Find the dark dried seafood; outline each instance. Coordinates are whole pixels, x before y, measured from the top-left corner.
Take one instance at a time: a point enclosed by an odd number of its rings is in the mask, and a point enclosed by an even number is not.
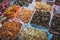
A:
[[[50,32],[54,34],[52,40],[60,40],[60,14],[55,14],[52,20],[50,31],[51,30],[54,32]]]
[[[52,20],[51,27],[51,29],[55,30],[55,31],[60,33],[60,16],[56,15],[55,15]],[[60,14],[59,13],[59,15],[60,15]]]
[[[42,11],[36,11],[32,19],[31,23],[36,24],[42,26],[48,27],[49,25],[50,17],[50,13],[40,12]]]
[[[60,35],[53,35],[52,40],[60,40]]]
[[[29,28],[25,28],[21,33],[21,37],[20,35],[21,39],[22,40],[47,40],[47,34],[44,32],[40,30],[35,29],[31,27],[27,27]]]
[[[28,6],[30,2],[31,4],[33,0],[17,0],[13,3],[16,4],[17,4],[21,6]]]

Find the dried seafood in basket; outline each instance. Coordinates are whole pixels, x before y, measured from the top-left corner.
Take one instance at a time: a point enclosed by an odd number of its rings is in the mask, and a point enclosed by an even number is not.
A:
[[[19,9],[19,6],[17,5],[13,5],[11,6],[5,11],[4,15],[8,17],[9,18],[13,18],[15,16]]]
[[[27,8],[22,8],[24,9],[20,9],[16,16],[17,19],[21,20],[25,23],[28,23],[33,13],[33,10],[31,10]]]
[[[52,7],[52,6],[49,5],[43,2],[35,2],[35,6],[36,10],[42,10],[48,12],[50,12]]]
[[[43,12],[39,11],[36,11],[32,18],[31,23],[36,24],[41,26],[45,26],[47,29],[49,25],[50,17],[51,16],[50,13]]]
[[[14,21],[10,22],[8,21],[4,21],[2,24],[2,28],[0,28],[0,39],[5,40],[15,40],[15,39],[17,36],[21,28],[21,24]]]
[[[13,3],[16,4],[17,4],[21,6],[28,7],[30,3],[32,3],[33,0],[17,0]]]
[[[52,40],[60,40],[60,14],[54,14],[53,18],[52,19],[50,30],[51,33],[53,33],[53,35]],[[52,31],[53,32],[51,32],[51,31]]]
[[[47,40],[47,34],[44,32],[40,30],[32,28],[33,27],[28,27],[26,28],[22,31],[20,37],[19,35],[20,39],[21,40]]]
[[[52,20],[51,27],[51,29],[55,30],[55,31],[60,33],[60,14],[55,14]]]
[[[60,35],[53,35],[52,40],[60,40]]]

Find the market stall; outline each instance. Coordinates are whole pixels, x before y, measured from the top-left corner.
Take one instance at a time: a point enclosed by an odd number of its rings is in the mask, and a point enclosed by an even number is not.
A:
[[[41,3],[41,0],[4,0],[0,1],[0,40],[60,40],[59,36],[60,38],[60,12],[59,7],[60,9],[59,2],[55,4],[59,4],[58,5],[57,7],[54,3],[54,1],[51,5],[49,1],[49,4],[47,0],[46,2],[48,3],[46,3],[42,1]]]

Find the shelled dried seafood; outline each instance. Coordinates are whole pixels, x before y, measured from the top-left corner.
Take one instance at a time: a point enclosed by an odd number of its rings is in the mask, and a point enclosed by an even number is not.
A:
[[[47,40],[47,34],[44,32],[40,30],[35,29],[31,27],[27,27],[29,28],[25,28],[21,33],[20,39],[23,40]]]

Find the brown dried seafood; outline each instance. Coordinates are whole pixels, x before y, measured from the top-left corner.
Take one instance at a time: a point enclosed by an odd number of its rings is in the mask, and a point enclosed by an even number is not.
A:
[[[51,27],[51,29],[55,30],[55,31],[60,33],[60,16],[56,15],[55,15],[52,20]],[[59,13],[59,15],[60,15],[60,14]]]
[[[19,10],[19,11],[16,16],[17,19],[21,19],[24,23],[28,23],[33,13],[33,10],[27,9],[24,8],[24,9]]]
[[[60,14],[54,14],[52,21],[50,30],[54,32],[50,32],[54,34],[52,38],[52,40],[60,40]]]
[[[41,11],[36,11],[31,21],[31,23],[36,24],[42,26],[48,27],[49,26],[50,16],[51,16],[50,13],[40,12]]]
[[[17,35],[21,28],[21,24],[18,23],[14,21],[12,22],[5,21],[4,23],[3,21],[2,28],[0,28],[0,39],[5,40],[16,40],[14,39],[18,36]]]

